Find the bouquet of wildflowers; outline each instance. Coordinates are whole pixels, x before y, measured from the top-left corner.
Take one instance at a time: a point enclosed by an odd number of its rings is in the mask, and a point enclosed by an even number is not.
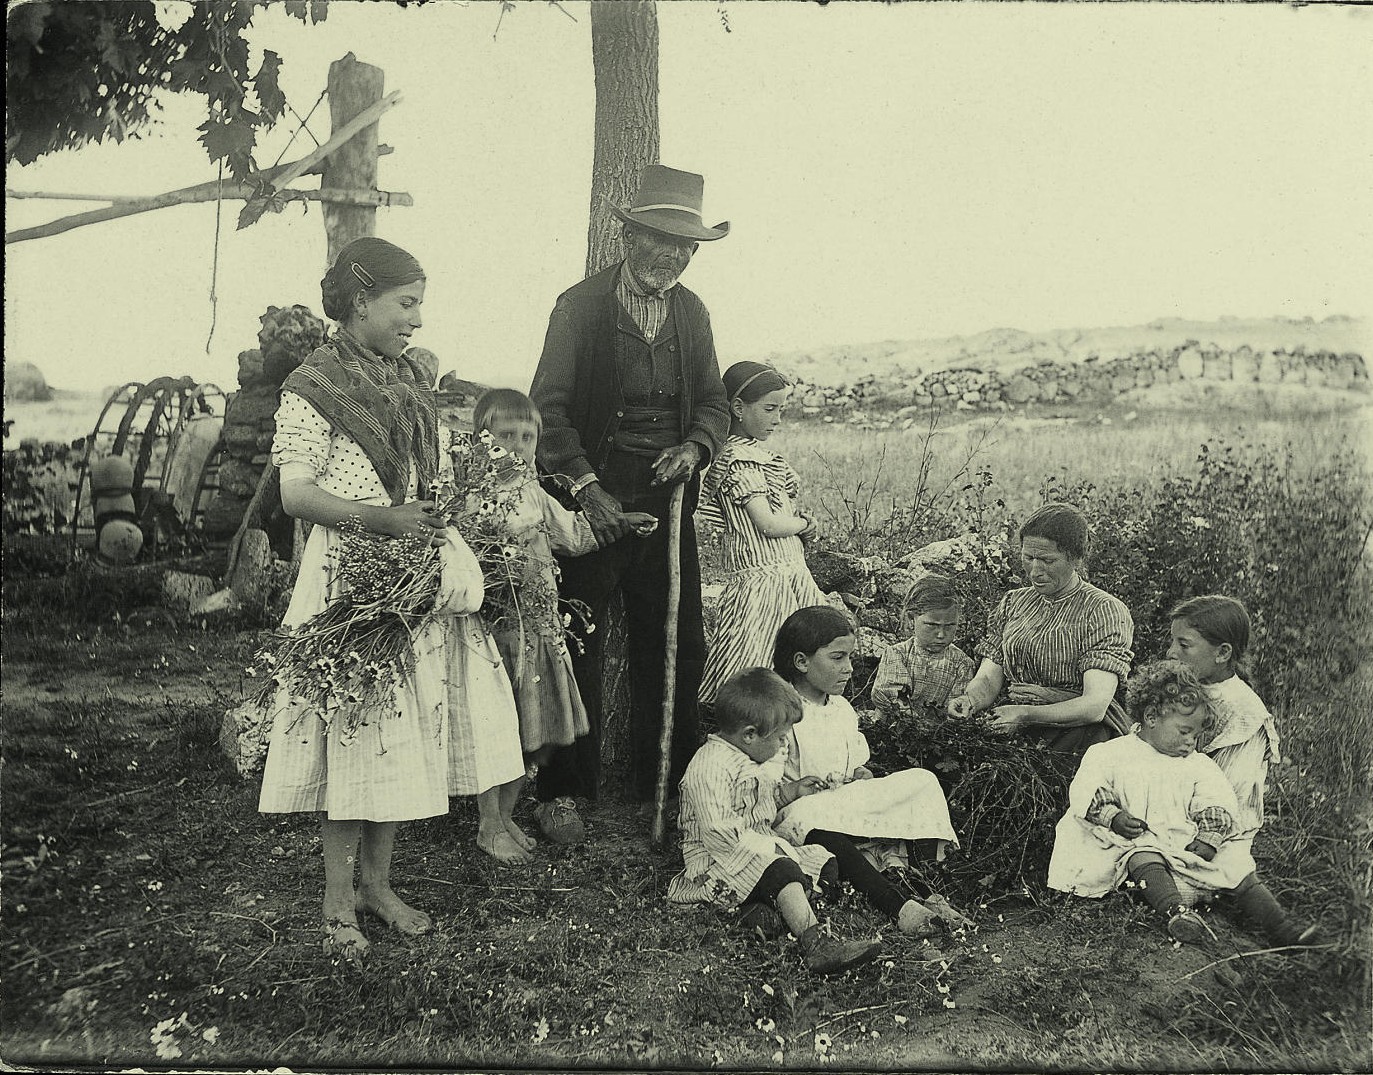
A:
[[[316,712],[327,726],[343,719],[343,742],[352,742],[370,714],[394,712],[396,688],[415,670],[412,637],[434,617],[441,576],[441,555],[424,534],[397,538],[371,533],[355,517],[339,525],[340,539],[331,546],[331,574],[338,584],[338,596],[305,623],[277,631],[246,671],[259,684],[247,703],[234,712],[238,743],[235,762],[242,773],[254,771],[265,756],[277,694],[281,689]],[[562,614],[556,595],[556,564],[539,562],[511,526],[523,484],[536,480],[523,460],[495,443],[487,431],[477,435],[455,434],[450,448],[453,476],[430,489],[439,514],[460,532],[482,568],[484,591],[481,615],[491,629],[516,631],[523,637],[570,634],[575,620],[590,630],[584,604]]]
[[[516,532],[515,517],[524,488],[538,479],[521,457],[496,444],[487,430],[475,434],[453,433],[449,451],[453,470],[451,500],[466,499],[466,510],[454,515],[452,520],[477,559],[483,573],[484,598],[480,613],[490,630],[518,633],[526,642],[522,649],[529,649],[535,636],[570,640],[580,649],[576,631],[593,632],[588,607],[581,601],[560,601],[556,584],[559,574],[555,560],[538,555],[529,547],[529,532]]]
[[[395,687],[415,668],[411,637],[432,617],[440,579],[440,555],[423,535],[393,538],[368,532],[356,517],[339,525],[341,539],[330,548],[331,572],[339,586],[339,596],[303,624],[277,631],[246,671],[259,682],[252,700],[265,719],[241,722],[240,751],[256,743],[263,754],[275,697],[280,688],[316,711],[327,726],[335,719],[344,719],[344,742],[352,742],[368,713],[392,711]]]

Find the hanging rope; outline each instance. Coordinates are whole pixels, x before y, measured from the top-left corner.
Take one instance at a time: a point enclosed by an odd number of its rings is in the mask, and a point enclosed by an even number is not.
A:
[[[314,104],[304,119],[300,118],[299,114],[288,102],[287,106],[290,111],[299,121],[298,125],[295,129],[273,165],[274,168],[280,163],[302,129],[308,133],[317,147],[321,145],[318,139],[308,127],[308,122],[324,99],[327,93],[327,89],[322,91]]]
[[[212,275],[210,292],[211,320],[205,348],[206,354],[210,354],[210,348],[217,322],[217,277],[221,228],[223,196],[222,190],[224,165],[222,159],[219,163],[212,265]]]

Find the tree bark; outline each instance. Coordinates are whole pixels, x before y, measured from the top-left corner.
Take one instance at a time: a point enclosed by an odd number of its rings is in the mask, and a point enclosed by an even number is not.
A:
[[[332,129],[336,131],[382,98],[384,73],[381,69],[361,62],[350,52],[330,65],[327,87],[330,104]],[[378,173],[378,126],[374,121],[327,157],[320,187],[347,190],[371,190],[376,188]],[[354,239],[375,234],[376,208],[325,203],[323,210],[328,243],[327,264],[332,265],[339,251]]]
[[[636,193],[639,175],[645,165],[659,161],[659,34],[654,0],[593,0],[591,7],[592,47],[596,100],[593,169],[586,270],[588,276],[619,259],[621,224],[609,207],[627,205]]]
[[[586,271],[588,277],[622,257],[621,224],[609,207],[628,205],[637,191],[639,175],[645,165],[659,162],[658,90],[659,86],[659,36],[654,0],[593,0],[591,7],[592,47],[596,98],[594,148]],[[601,757],[602,781],[608,784],[624,784],[632,761],[629,736],[630,700],[624,607],[620,593],[613,594],[604,623],[597,626],[604,630],[602,677],[603,699]]]

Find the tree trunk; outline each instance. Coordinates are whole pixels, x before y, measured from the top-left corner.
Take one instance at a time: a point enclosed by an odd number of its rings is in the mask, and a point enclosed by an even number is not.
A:
[[[592,48],[596,95],[594,150],[586,271],[588,277],[621,257],[620,222],[611,212],[610,205],[626,206],[637,192],[638,176],[645,165],[659,161],[658,89],[659,37],[654,0],[593,0],[591,7]]]
[[[659,40],[654,0],[593,0],[591,7],[592,44],[596,97],[594,149],[586,270],[588,277],[622,257],[621,224],[609,206],[627,206],[637,192],[639,175],[645,165],[659,162],[658,86]],[[603,628],[607,632],[603,646],[602,781],[609,785],[626,785],[631,756],[628,734],[630,701],[624,611],[620,594],[613,595]]]
[[[330,105],[332,130],[337,131],[359,114],[382,98],[384,75],[382,69],[361,62],[350,52],[330,65],[327,86]],[[372,123],[331,154],[324,164],[321,184],[323,188],[370,191],[376,188],[378,175],[378,124]],[[356,206],[325,202],[323,206],[324,221],[328,240],[327,264],[331,265],[342,248],[354,239],[375,234],[375,206]]]

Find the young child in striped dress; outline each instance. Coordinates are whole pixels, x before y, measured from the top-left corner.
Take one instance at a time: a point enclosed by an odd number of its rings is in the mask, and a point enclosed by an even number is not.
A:
[[[668,901],[679,904],[709,903],[725,909],[741,909],[741,923],[766,933],[768,924],[776,928],[774,906],[799,942],[809,968],[819,973],[837,973],[874,958],[880,946],[876,940],[843,941],[823,935],[807,895],[820,879],[833,880],[836,866],[829,852],[817,846],[797,847],[776,833],[772,826],[779,806],[818,790],[816,781],[801,781],[784,789],[779,782],[782,768],[775,762],[802,710],[800,697],[782,678],[766,668],[744,669],[722,685],[717,693],[717,731],[709,736],[688,765],[680,786],[680,822],[684,868],[669,884]]]
[[[962,693],[977,671],[974,662],[952,641],[961,621],[961,603],[951,579],[931,572],[916,580],[908,591],[903,610],[903,627],[912,634],[907,640],[888,647],[880,660],[871,690],[873,706],[885,715],[891,715],[901,691],[905,692],[911,704],[943,711],[951,698]]]
[[[557,572],[553,555],[578,556],[594,551],[598,544],[584,515],[567,510],[540,486],[535,476],[535,454],[542,429],[542,417],[530,397],[516,390],[498,387],[480,396],[473,412],[473,433],[489,432],[495,442],[523,460],[528,467],[516,476],[515,503],[505,520],[513,538],[527,549],[530,564],[520,586],[520,600],[525,609],[523,628],[496,629],[493,637],[513,689],[525,767],[545,764],[555,748],[568,746],[591,729],[575,679],[558,602]],[[513,819],[513,811],[525,783],[525,771],[496,790],[499,815],[508,840],[499,838],[481,848],[505,863],[528,862],[535,842]],[[556,834],[557,842],[578,843],[584,834],[566,824],[553,824],[559,813],[576,818],[575,810],[567,811],[570,800],[554,800],[536,808],[542,830]],[[624,516],[641,533],[652,529],[657,521],[651,514],[633,512]],[[479,811],[485,803],[479,795]]]
[[[814,521],[798,510],[799,481],[793,468],[781,457],[763,446],[779,425],[791,385],[773,368],[757,362],[738,362],[722,375],[732,416],[730,436],[703,478],[701,518],[719,522],[724,528],[725,567],[728,573],[718,608],[718,620],[704,666],[699,697],[704,706],[711,705],[721,684],[741,668],[770,665],[773,639],[783,620],[797,609],[825,602],[805,563],[802,538],[814,529]]]

